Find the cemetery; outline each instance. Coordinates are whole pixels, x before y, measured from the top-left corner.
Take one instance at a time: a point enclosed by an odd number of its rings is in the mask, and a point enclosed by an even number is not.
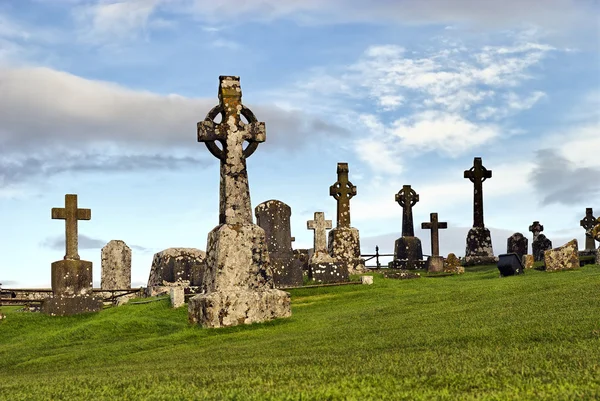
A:
[[[420,201],[417,184],[404,184],[393,199],[402,209],[402,230],[394,244],[378,244],[393,251],[390,264],[380,264],[379,246],[374,255],[361,252],[359,228],[351,226],[351,200],[360,193],[350,180],[350,168],[347,162],[337,162],[337,178],[328,191],[337,208],[336,224],[318,209],[305,226],[314,233],[312,249],[295,248],[290,219],[293,209],[281,200],[271,199],[252,207],[246,161],[267,139],[267,127],[243,103],[239,76],[220,76],[218,102],[197,125],[196,137],[218,161],[220,181],[218,223],[196,248],[167,248],[154,255],[146,287],[131,288],[132,249],[123,240],[111,240],[101,250],[101,267],[79,258],[78,223],[93,224],[91,210],[79,207],[77,194],[65,194],[64,207],[51,208],[51,219],[65,220],[65,258],[50,264],[51,288],[0,288],[0,399],[477,399],[485,396],[497,399],[592,399],[600,397],[600,325],[600,245],[600,221],[588,207],[579,225],[586,233],[585,248],[580,251],[577,239],[556,245],[542,233],[544,226],[536,220],[527,228],[534,236],[530,239],[518,231],[506,239],[506,253],[494,252],[490,230],[484,225],[483,184],[493,185],[492,173],[478,156],[462,176],[473,184],[473,224],[466,237],[464,256],[440,255],[440,231],[452,225],[433,211],[420,228],[429,230],[431,255],[424,255],[421,239],[415,236],[413,210]],[[92,270],[101,269],[101,288],[92,288]]]

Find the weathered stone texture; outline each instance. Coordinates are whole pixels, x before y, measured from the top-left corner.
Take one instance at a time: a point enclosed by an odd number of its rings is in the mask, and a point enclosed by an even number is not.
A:
[[[552,241],[547,238],[544,234],[538,234],[534,239],[532,243],[532,251],[535,261],[543,261],[544,259],[545,251],[552,249]]]
[[[492,264],[496,263],[498,259],[494,257],[490,231],[484,227],[474,227],[469,230],[466,241],[465,261],[465,265],[475,265]]]
[[[258,205],[255,209],[255,215],[257,219],[257,225],[265,231],[266,239],[274,285],[276,288],[283,287],[288,287],[301,286],[303,281],[302,263],[294,258],[294,254],[292,248],[291,228],[290,224],[291,208],[286,204],[277,200],[269,200]]]
[[[178,308],[184,305],[185,303],[185,291],[183,287],[171,287],[169,292],[171,304],[173,308]]]
[[[350,227],[338,227],[331,230],[328,235],[328,252],[335,260],[346,266],[350,274],[357,274],[365,271],[364,261],[360,256],[360,241],[358,229]]]
[[[461,264],[459,259],[454,253],[450,253],[446,259],[444,261],[444,270],[442,270],[446,273],[462,274],[465,272],[464,268]]]
[[[328,253],[327,249],[326,234],[326,230],[332,228],[332,224],[331,220],[325,220],[323,212],[315,212],[313,220],[307,221],[307,229],[314,230],[313,252],[310,257],[309,264],[308,279],[321,283],[331,283],[348,281],[349,277],[348,267],[335,259]]]
[[[65,194],[65,208],[51,208],[51,218],[65,220],[65,239],[66,253],[64,257],[65,260],[79,260],[80,258],[78,254],[78,220],[91,220],[91,209],[78,209],[77,202],[77,194]]]
[[[596,251],[595,259],[595,263],[596,265],[600,265],[600,246]]]
[[[546,250],[544,254],[545,270],[550,272],[553,271],[573,269],[579,268],[578,245],[577,240],[573,239],[564,245],[554,249]]]
[[[373,276],[361,276],[361,283],[365,285],[372,285],[373,283]]]
[[[172,283],[180,281],[189,281],[191,286],[201,286],[204,273],[206,266],[206,253],[196,248],[168,248],[154,255],[148,282],[148,287],[159,286],[163,286],[163,281]]]
[[[436,272],[442,272],[444,269],[444,259],[443,257],[438,255],[439,256],[432,256],[428,257],[427,262],[427,271],[435,273]]]
[[[304,275],[308,275],[310,257],[313,256],[310,254],[311,249],[294,249],[293,252],[294,258],[300,262],[303,274]]]
[[[580,226],[584,228],[586,231],[585,251],[591,251],[595,250],[595,240],[591,234],[591,230],[599,223],[593,215],[593,208],[586,208],[586,214],[584,218],[580,222]]]
[[[403,185],[403,187],[395,196],[396,202],[403,208],[402,225],[402,236],[395,241],[394,252],[394,258],[393,265],[397,268],[404,268],[409,269],[424,268],[426,263],[423,259],[422,247],[420,239],[414,236],[414,229],[412,209],[419,200],[419,196],[413,188],[409,185]]]
[[[131,250],[123,240],[111,240],[101,251],[101,289],[106,290],[127,289],[131,287],[131,258],[132,254]]]
[[[531,254],[527,254],[522,256],[522,263],[524,267],[524,269],[533,269],[534,267],[534,256]]]
[[[520,260],[527,254],[528,248],[528,239],[521,233],[516,232],[507,239],[507,249],[506,253],[516,253]]]

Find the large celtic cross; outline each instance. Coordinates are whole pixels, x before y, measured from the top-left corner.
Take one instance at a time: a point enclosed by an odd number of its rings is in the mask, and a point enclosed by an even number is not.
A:
[[[350,227],[350,199],[357,194],[357,189],[348,179],[349,168],[348,167],[348,163],[337,163],[337,172],[338,178],[337,182],[330,186],[330,194],[337,202],[337,227]]]
[[[403,207],[402,232],[402,237],[410,236],[410,237],[414,236],[414,228],[413,221],[412,208],[419,200],[419,195],[412,189],[410,185],[403,185],[403,187],[395,196],[395,201],[399,203],[399,205]]]
[[[595,217],[593,215],[593,208],[586,208],[586,214],[584,219],[580,220],[580,226],[586,230],[586,241],[585,250],[595,250],[595,240],[591,234],[593,228],[598,224]]]
[[[464,171],[464,178],[467,178],[474,183],[474,220],[473,227],[484,227],[483,208],[483,182],[488,178],[492,178],[492,171],[485,168],[482,164],[482,160],[479,156],[474,159],[474,166],[469,169]]]
[[[544,229],[543,225],[541,225],[539,221],[534,221],[529,227],[529,231],[533,233],[534,239],[535,241],[535,239]]]
[[[219,224],[235,224],[252,223],[252,214],[246,164],[246,158],[252,155],[260,143],[266,140],[265,122],[259,122],[251,111],[241,103],[242,94],[238,76],[219,76],[219,105],[210,110],[205,119],[197,124],[198,142],[204,142],[210,152],[220,160],[220,181]],[[215,118],[220,115],[222,120],[216,123]],[[249,143],[247,147],[243,148],[245,140]],[[246,119],[247,123],[242,120],[242,116]]]

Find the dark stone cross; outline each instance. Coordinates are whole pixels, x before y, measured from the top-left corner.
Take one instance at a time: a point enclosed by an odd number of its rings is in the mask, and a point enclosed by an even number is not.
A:
[[[91,209],[77,209],[77,195],[73,194],[65,194],[65,208],[52,208],[51,213],[51,219],[61,219],[65,220],[65,227],[66,237],[65,241],[66,247],[66,255],[64,256],[64,260],[80,260],[80,256],[78,254],[78,220],[91,220]]]
[[[398,204],[403,207],[402,232],[402,237],[414,237],[414,228],[413,221],[412,208],[419,200],[419,195],[412,189],[410,185],[403,185],[403,188],[395,195],[395,199]]]
[[[586,230],[586,237],[585,250],[595,250],[595,239],[590,235],[587,234],[592,232],[591,231],[598,223],[593,215],[593,208],[586,208],[586,215],[584,219],[580,220],[580,226]]]
[[[349,168],[348,167],[348,163],[338,163],[337,166],[338,181],[331,186],[330,187],[330,194],[337,202],[337,227],[350,227],[350,199],[357,194],[357,189],[348,179]]]
[[[485,168],[482,164],[482,159],[479,157],[474,157],[474,166],[469,169],[464,171],[464,178],[467,178],[474,183],[474,220],[473,227],[484,227],[483,208],[483,182],[488,178],[492,178],[492,171]]]
[[[430,222],[424,222],[420,225],[422,229],[431,229],[431,256],[439,256],[439,229],[447,229],[447,222],[438,222],[438,213],[430,213]]]
[[[534,221],[529,227],[529,231],[533,233],[534,239],[542,232],[544,228],[543,225],[541,225],[539,221]]]
[[[332,220],[325,220],[324,216],[324,212],[314,212],[314,220],[307,221],[307,229],[311,229],[314,230],[314,246],[313,244],[314,253],[321,252],[327,253],[327,243],[326,230],[332,228]]]
[[[220,197],[219,224],[237,224],[252,223],[252,213],[246,165],[246,159],[252,155],[260,142],[264,142],[266,138],[265,126],[264,122],[259,122],[251,111],[241,103],[242,95],[238,76],[219,76],[219,104],[209,111],[204,121],[198,122],[197,127],[198,142],[204,142],[210,152],[220,160]],[[214,118],[221,115],[221,122],[217,123]],[[247,147],[243,148],[244,140],[249,143]],[[242,120],[242,116],[246,119],[247,123]],[[220,142],[220,148],[215,142]]]

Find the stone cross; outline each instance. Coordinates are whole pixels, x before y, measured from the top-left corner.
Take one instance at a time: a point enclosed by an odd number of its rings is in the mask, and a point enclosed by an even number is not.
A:
[[[307,229],[311,229],[314,230],[314,253],[321,252],[327,253],[327,249],[326,230],[332,228],[332,220],[325,220],[323,212],[314,212],[314,220],[307,221]]]
[[[587,233],[591,233],[591,231],[597,223],[596,219],[593,215],[593,208],[586,208],[586,215],[584,219],[580,220],[580,226],[586,230],[586,237],[585,250],[595,250],[595,240],[591,235],[587,235]]]
[[[242,95],[238,76],[220,76],[219,93],[219,105],[215,106],[207,115],[204,121],[198,122],[197,127],[198,142],[204,142],[210,152],[220,160],[220,199],[219,224],[237,224],[252,223],[252,213],[246,165],[246,159],[253,154],[260,142],[264,142],[266,138],[265,126],[264,122],[258,122],[251,110],[241,104]],[[221,122],[217,123],[214,118],[221,115]],[[244,140],[249,143],[247,147],[243,148]],[[246,119],[247,123],[243,122],[242,117]],[[220,148],[215,142],[220,142]]]
[[[52,208],[51,213],[51,219],[61,219],[65,220],[66,244],[66,255],[64,256],[64,260],[80,260],[80,256],[78,254],[78,220],[91,220],[91,209],[77,209],[77,195],[73,194],[65,194],[65,208]]]
[[[439,256],[439,229],[447,229],[447,222],[438,222],[438,213],[430,213],[430,222],[424,222],[420,225],[422,229],[431,229],[431,256]]]
[[[483,208],[483,182],[488,178],[492,178],[492,171],[485,168],[482,164],[482,159],[479,157],[474,157],[474,166],[469,169],[464,171],[464,178],[467,178],[474,183],[474,220],[473,227],[484,227]]]
[[[413,221],[412,208],[419,200],[419,195],[412,189],[410,185],[403,185],[403,187],[395,196],[395,201],[400,204],[403,208],[402,231],[402,237],[414,237],[414,228]]]
[[[348,167],[348,163],[338,163],[337,166],[338,181],[330,187],[330,194],[337,202],[337,227],[350,227],[350,199],[357,194],[357,189],[348,179],[349,168]]]
[[[540,224],[539,221],[534,221],[529,227],[529,231],[533,233],[534,239],[542,232],[544,228],[543,225]]]

